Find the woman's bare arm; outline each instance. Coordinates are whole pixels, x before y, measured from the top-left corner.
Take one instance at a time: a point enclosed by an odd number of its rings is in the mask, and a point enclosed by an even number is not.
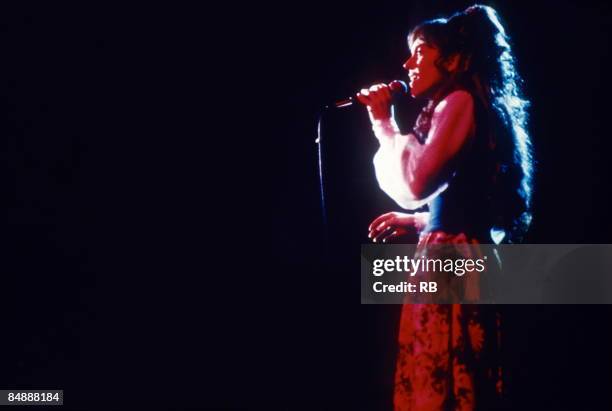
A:
[[[461,151],[471,140],[475,133],[474,104],[472,96],[464,91],[456,91],[450,94],[437,105],[434,111],[431,128],[425,144],[410,145],[410,154],[403,159],[403,177],[413,194],[418,198],[424,198],[433,192],[450,177],[456,159]]]
[[[420,144],[412,134],[401,135],[392,115],[387,119],[372,119],[374,132],[380,143],[380,147],[374,158],[376,174],[380,187],[402,207],[408,209],[415,209],[423,205],[445,189],[455,159],[461,150],[469,141],[475,132],[473,100],[471,95],[464,91],[457,91],[450,94],[436,106],[432,120],[432,125],[425,144]]]

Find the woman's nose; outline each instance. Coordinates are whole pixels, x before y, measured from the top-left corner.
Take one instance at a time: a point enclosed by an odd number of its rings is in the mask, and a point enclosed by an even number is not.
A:
[[[414,63],[412,57],[410,57],[404,62],[402,66],[405,70],[410,70],[408,69],[414,68]]]

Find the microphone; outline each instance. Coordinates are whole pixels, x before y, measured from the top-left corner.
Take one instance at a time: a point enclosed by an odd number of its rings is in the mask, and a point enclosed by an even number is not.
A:
[[[393,97],[399,95],[408,93],[408,88],[407,84],[403,81],[399,80],[395,80],[388,84],[391,93]],[[348,107],[354,104],[356,98],[350,97],[345,99],[337,101],[330,106],[337,109]]]

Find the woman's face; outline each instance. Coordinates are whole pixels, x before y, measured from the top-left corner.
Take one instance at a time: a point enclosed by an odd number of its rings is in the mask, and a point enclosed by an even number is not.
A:
[[[411,56],[403,65],[404,69],[408,71],[410,91],[413,97],[426,97],[431,94],[444,79],[443,73],[436,67],[435,63],[439,57],[439,53],[438,49],[428,44],[421,38],[417,38],[410,46]]]

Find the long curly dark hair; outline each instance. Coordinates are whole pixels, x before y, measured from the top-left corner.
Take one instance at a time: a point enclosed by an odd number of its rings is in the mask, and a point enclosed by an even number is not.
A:
[[[413,29],[408,36],[409,45],[419,38],[439,49],[440,57],[435,65],[446,75],[445,86],[448,92],[458,88],[464,89],[478,99],[487,112],[489,129],[489,146],[492,150],[495,164],[494,186],[492,202],[496,215],[495,228],[505,230],[504,242],[520,242],[532,221],[531,204],[532,195],[533,161],[530,137],[527,128],[527,109],[530,103],[522,94],[522,81],[515,67],[515,61],[508,37],[496,11],[489,6],[475,5],[446,19],[437,19],[424,22]],[[418,119],[414,130],[417,137],[425,138],[436,102],[434,98],[424,109]],[[443,63],[452,55],[459,55],[459,71],[448,73]],[[436,93],[443,97],[445,93]]]

